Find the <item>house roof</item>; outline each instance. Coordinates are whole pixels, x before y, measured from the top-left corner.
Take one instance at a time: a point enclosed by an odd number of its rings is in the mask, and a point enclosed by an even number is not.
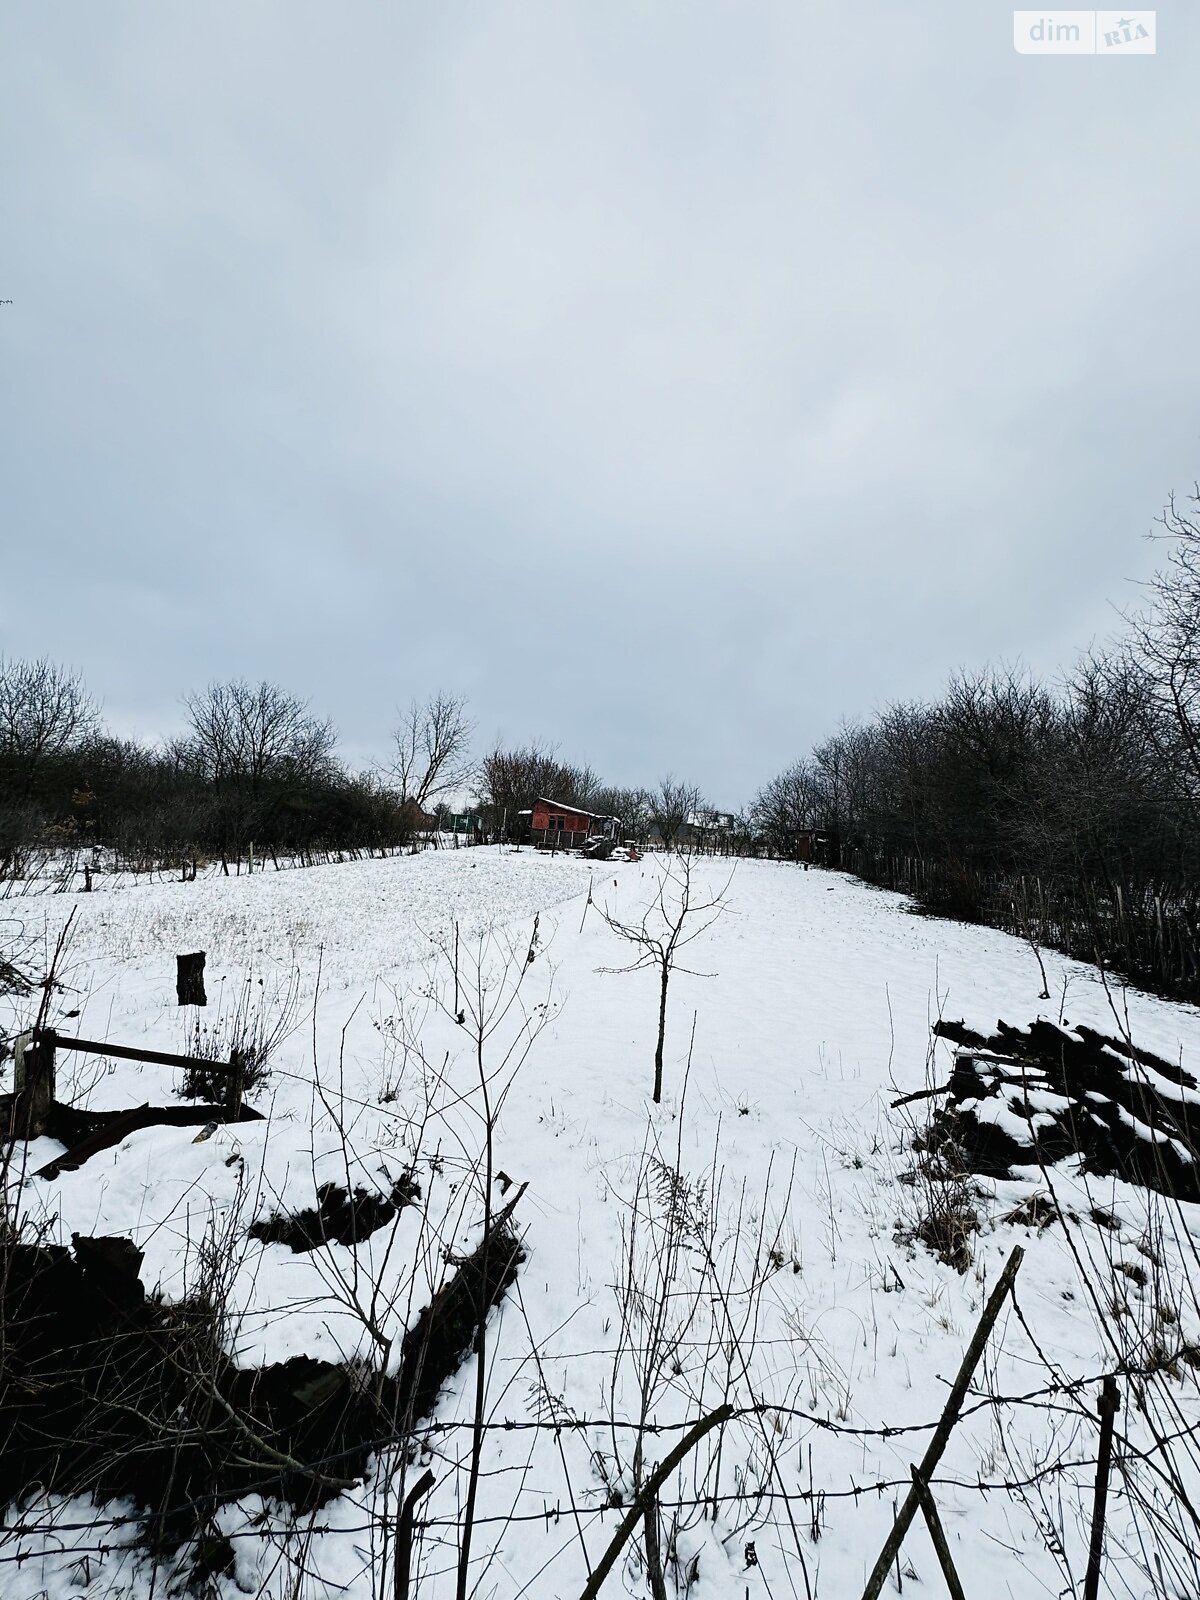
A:
[[[608,814],[593,813],[576,804],[554,799],[544,796],[538,796],[538,803],[549,807],[554,810],[585,817],[591,820],[600,821],[616,820]]]

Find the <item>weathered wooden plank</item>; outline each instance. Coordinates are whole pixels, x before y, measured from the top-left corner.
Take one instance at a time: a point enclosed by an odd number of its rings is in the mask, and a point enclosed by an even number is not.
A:
[[[183,1069],[194,1069],[226,1076],[239,1076],[242,1068],[231,1063],[139,1047],[133,1047],[60,1035],[49,1029],[34,1030],[34,1041],[48,1043],[55,1048]]]
[[[227,1107],[208,1105],[157,1107],[148,1104],[118,1114],[35,1173],[36,1177],[53,1181],[61,1172],[76,1170],[94,1155],[121,1142],[129,1134],[150,1126],[171,1126],[180,1127],[203,1126],[211,1122],[223,1124],[242,1121],[262,1120],[261,1114],[248,1108],[240,1108],[234,1111]]]

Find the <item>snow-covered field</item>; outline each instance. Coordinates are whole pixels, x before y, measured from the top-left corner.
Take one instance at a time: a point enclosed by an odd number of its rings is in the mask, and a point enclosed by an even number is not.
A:
[[[268,1009],[294,990],[294,1021],[253,1101],[266,1120],[223,1127],[199,1144],[192,1128],[147,1128],[54,1181],[27,1178],[21,1203],[64,1244],[72,1233],[129,1235],[145,1253],[143,1281],[185,1295],[196,1242],[214,1229],[232,1254],[235,1358],[250,1366],[296,1354],[373,1357],[360,1307],[364,1286],[383,1286],[381,1324],[393,1340],[426,1298],[440,1263],[479,1236],[483,1122],[470,1013],[512,1000],[482,1048],[495,1115],[495,1205],[528,1183],[516,1213],[528,1258],[491,1323],[486,1357],[488,1422],[565,1424],[487,1431],[472,1553],[471,1592],[498,1597],[579,1595],[629,1503],[639,1416],[665,1431],[643,1434],[645,1461],[661,1459],[700,1415],[728,1398],[741,1415],[698,1447],[661,1492],[666,1534],[679,1519],[667,1589],[713,1596],[859,1596],[988,1294],[1015,1243],[1026,1247],[1016,1295],[1027,1329],[1005,1308],[972,1401],[935,1476],[934,1493],[969,1597],[1070,1594],[1083,1575],[1096,1435],[1082,1416],[1114,1359],[1108,1304],[1094,1309],[1061,1224],[1035,1231],[1002,1220],[1044,1180],[985,1184],[972,1266],[962,1275],[905,1237],[920,1203],[904,1121],[888,1102],[926,1083],[930,1023],[941,1014],[983,1029],[1045,1015],[1116,1031],[1111,1000],[1093,971],[1045,952],[1050,1002],[1033,951],[1005,934],[912,916],[904,900],[830,873],[760,862],[694,864],[696,891],[725,894],[720,917],[685,953],[669,988],[663,1104],[650,1104],[658,999],[654,973],[625,971],[635,953],[587,902],[588,891],[618,919],[640,919],[664,869],[661,861],[603,864],[480,848],[276,873],[23,900],[16,909],[47,950],[74,909],[58,1026],[85,1036],[183,1051],[190,1027],[174,1004],[175,953],[206,949],[210,1022],[230,1010],[247,980]],[[79,1501],[25,1512],[55,1533],[0,1536],[0,1593],[17,1597],[149,1593],[150,1565]],[[254,1218],[305,1206],[329,1179],[386,1188],[415,1156],[425,1202],[364,1244],[299,1254],[245,1236]],[[452,1595],[464,1488],[476,1370],[471,1360],[443,1394],[421,1455],[438,1481],[424,1508],[417,1593]],[[309,1595],[391,1595],[378,1553],[379,1522],[395,1513],[385,1470],[327,1504],[304,1551]],[[1077,1234],[1133,1266],[1158,1249],[1166,1276],[1179,1280],[1188,1242],[1148,1239],[1151,1206],[1140,1190],[1055,1174],[1062,1204],[1113,1213],[1118,1229]],[[222,1511],[239,1563],[218,1592],[285,1595],[295,1575],[267,1535],[286,1527],[286,1513],[256,1501]],[[62,1055],[59,1095],[109,1107],[170,1099],[171,1071]],[[1200,1014],[1133,992],[1113,997],[1137,1044],[1200,1068]],[[1107,1579],[1114,1594],[1153,1591],[1118,1480]],[[902,1585],[945,1592],[928,1536],[918,1520],[903,1546]],[[1046,1389],[1049,1370],[1091,1383],[1077,1401],[1013,1408],[978,1401]],[[647,1593],[638,1531],[603,1592]],[[1200,1417],[1194,1372],[1169,1380],[1181,1427]],[[1127,1326],[1153,1321],[1149,1287],[1128,1276]],[[1037,1476],[1057,1448],[1083,1463],[1075,1482]],[[28,1151],[30,1173],[62,1148],[42,1139]],[[932,1077],[945,1082],[950,1051],[939,1045]],[[71,1550],[111,1545],[84,1568]],[[452,1000],[456,926],[460,993]]]

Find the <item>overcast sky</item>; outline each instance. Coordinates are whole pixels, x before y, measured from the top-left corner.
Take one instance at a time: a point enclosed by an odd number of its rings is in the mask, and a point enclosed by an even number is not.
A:
[[[1114,623],[1157,557],[1144,536],[1166,495],[1199,475],[1200,33],[1193,4],[1159,11],[1157,57],[1040,59],[1014,53],[1010,8],[960,0],[813,5],[802,0],[547,0],[543,3],[11,3],[0,18],[0,300],[0,650],[77,665],[119,730],[155,736],[180,726],[182,694],[221,677],[273,678],[336,719],[352,762],[383,752],[397,703],[442,687],[468,696],[481,743],[543,737],[620,783],[676,771],[731,808],[837,722],[892,698],[933,694],[951,669],[1005,655],[1051,673]]]

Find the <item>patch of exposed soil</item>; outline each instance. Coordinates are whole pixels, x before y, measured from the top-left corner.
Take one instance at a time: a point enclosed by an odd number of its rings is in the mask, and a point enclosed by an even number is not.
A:
[[[0,1368],[0,1505],[7,1505],[31,1489],[130,1499],[144,1509],[144,1533],[158,1547],[205,1548],[218,1505],[256,1491],[306,1507],[321,1503],[364,1475],[372,1449],[401,1436],[434,1406],[438,1392],[470,1351],[480,1319],[514,1281],[523,1252],[504,1212],[472,1255],[461,1263],[403,1339],[399,1372],[389,1378],[302,1356],[258,1370],[237,1369],[222,1350],[222,1308],[202,1299],[168,1306],[147,1295],[140,1278],[142,1255],[129,1239],[73,1237],[72,1249],[8,1240],[0,1246],[0,1319],[6,1341]]]
[[[421,1190],[412,1171],[401,1174],[387,1194],[358,1187],[351,1191],[330,1182],[317,1189],[318,1206],[296,1213],[277,1213],[264,1220],[257,1221],[248,1229],[250,1236],[264,1243],[283,1243],[295,1253],[309,1252],[331,1242],[353,1247],[385,1226],[405,1207],[421,1197]]]

